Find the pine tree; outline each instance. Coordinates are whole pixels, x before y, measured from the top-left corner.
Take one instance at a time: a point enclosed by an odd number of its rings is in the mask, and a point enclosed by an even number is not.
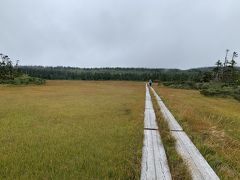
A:
[[[223,65],[221,61],[219,60],[218,60],[215,65],[218,67],[215,67],[213,71],[214,71],[215,75],[215,80],[218,81],[222,80],[222,67]]]

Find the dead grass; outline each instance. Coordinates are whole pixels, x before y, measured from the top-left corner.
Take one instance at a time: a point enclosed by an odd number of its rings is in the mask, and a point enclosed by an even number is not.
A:
[[[48,81],[46,85],[40,86],[0,86],[0,175],[0,179],[138,179],[140,174],[140,170],[143,136],[143,115],[144,107],[145,87],[143,83],[129,82],[110,82],[64,81]]]
[[[222,179],[240,179],[240,107],[240,103],[232,99],[214,98],[202,96],[198,91],[190,90],[174,89],[163,87],[154,87],[157,91],[183,127],[194,143],[216,172]]]

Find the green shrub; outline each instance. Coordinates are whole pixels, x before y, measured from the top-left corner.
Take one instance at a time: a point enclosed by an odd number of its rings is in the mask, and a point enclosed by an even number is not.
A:
[[[0,84],[11,84],[18,85],[25,84],[23,85],[33,84],[40,85],[45,83],[45,80],[40,78],[31,77],[27,75],[22,75],[22,76],[14,78],[13,80],[1,80],[0,78]]]
[[[226,97],[230,96],[235,98],[239,100],[240,98],[240,86],[239,86],[236,84],[225,83],[207,82],[198,83],[191,81],[187,81],[185,82],[163,82],[163,85],[168,86],[173,88],[186,89],[195,89],[200,90],[200,93],[206,96],[211,96]]]
[[[240,101],[240,86],[239,86],[235,89],[233,97],[237,100]]]
[[[235,99],[240,101],[240,87],[231,86],[227,85],[224,85],[220,86],[210,86],[209,88],[200,90],[200,93],[206,96],[210,96],[227,97],[234,97]]]
[[[32,77],[28,76],[24,75],[26,76],[22,76],[17,79],[20,80],[21,84],[37,84],[38,85],[46,83],[45,82],[45,80],[43,79]]]
[[[187,81],[185,82],[163,82],[162,84],[166,86],[172,87],[172,88],[187,89],[200,89],[207,83],[196,83],[192,81]]]
[[[211,87],[207,89],[204,89],[200,90],[200,93],[207,96],[217,96],[224,97],[233,95],[233,89],[228,87],[224,88],[221,88]]]
[[[240,94],[235,94],[234,97],[236,100],[240,101]]]
[[[19,78],[15,78],[13,81],[13,84],[18,85],[22,84],[21,83],[21,80]]]

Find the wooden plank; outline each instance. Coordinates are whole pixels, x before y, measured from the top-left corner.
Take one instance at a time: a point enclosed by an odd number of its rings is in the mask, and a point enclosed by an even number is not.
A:
[[[144,121],[144,128],[147,129],[158,129],[158,127],[156,121],[156,117],[154,111],[152,102],[151,97],[149,92],[149,88],[146,85],[146,95],[145,104]]]
[[[180,131],[183,130],[181,126],[178,123],[172,114],[165,105],[161,99],[157,94],[153,88],[151,88],[153,92],[155,97],[157,100],[157,102],[160,107],[160,109],[162,113],[164,118],[167,120],[169,127],[170,130]]]
[[[164,118],[168,124],[171,131],[172,136],[175,138],[176,142],[176,148],[178,152],[186,163],[191,173],[192,177],[192,179],[197,180],[219,180],[219,178],[208,163],[204,158],[196,147],[192,142],[185,132],[182,129],[182,128],[172,114],[165,105],[161,99],[157,94],[153,88],[151,88],[158,102],[158,104],[164,117]]]
[[[146,109],[144,115],[145,113],[144,118],[144,128],[147,129],[158,129],[158,127],[156,121],[156,117],[153,109]]]
[[[152,103],[151,98],[149,91],[149,89],[146,85],[146,101],[145,105],[144,132],[144,137],[143,150],[142,161],[141,176],[141,180],[170,180],[171,176],[167,161],[166,153],[165,152],[158,129],[157,123],[156,122],[156,118]]]
[[[219,179],[215,172],[213,170],[204,158],[196,147],[192,142],[184,131],[181,132],[177,131],[173,131],[172,134],[173,136],[176,140],[176,147],[179,153],[183,158],[187,164],[190,170],[193,179],[208,179],[215,180]]]

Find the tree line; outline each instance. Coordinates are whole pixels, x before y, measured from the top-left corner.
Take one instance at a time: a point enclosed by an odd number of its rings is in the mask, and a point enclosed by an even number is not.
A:
[[[35,66],[19,66],[19,60],[14,65],[12,60],[6,55],[0,54],[0,79],[2,82],[8,80],[13,80],[24,75],[28,75],[30,77],[34,77],[42,79],[53,80],[118,80],[141,81],[148,81],[150,78],[154,81],[165,82],[169,82],[177,84],[188,83],[220,82],[225,83],[235,83],[239,82],[240,77],[239,68],[236,67],[236,59],[238,56],[237,52],[233,52],[230,60],[228,57],[229,51],[227,49],[224,61],[218,60],[215,67],[198,68],[186,70],[175,69],[151,68],[119,68],[121,67],[113,68],[89,68],[67,67],[59,66],[55,67]]]
[[[30,75],[36,77],[52,80],[119,80],[142,81],[146,81],[150,79],[157,81],[172,81],[176,82],[189,81],[204,81],[205,73],[214,68],[189,69],[191,70],[167,69],[159,69],[137,68],[82,68],[64,67],[58,66],[60,67],[55,67],[33,66],[20,66],[19,68],[25,73]]]

